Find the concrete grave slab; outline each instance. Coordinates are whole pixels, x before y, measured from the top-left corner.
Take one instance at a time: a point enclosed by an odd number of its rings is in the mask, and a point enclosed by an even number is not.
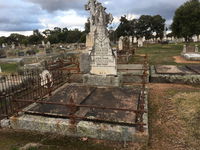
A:
[[[193,67],[193,71],[192,69],[186,66],[170,66],[162,65],[158,67],[154,66],[151,66],[151,68],[150,73],[151,71],[150,78],[150,82],[155,83],[170,83],[187,84],[191,84],[196,85],[200,84],[200,74],[195,71]],[[198,69],[197,67],[196,69]]]
[[[198,73],[199,75],[200,73],[200,65],[186,65],[186,67],[194,72]]]
[[[156,72],[156,73],[161,74],[192,74],[195,73],[191,71],[184,66],[180,66],[168,65],[157,65],[155,66]]]
[[[90,108],[81,108],[77,110],[76,115],[79,116],[84,116],[90,119],[101,119],[106,121],[104,122],[93,122],[86,120],[77,120],[73,127],[68,118],[63,118],[63,116],[70,113],[69,109],[65,106],[60,106],[45,104],[35,104],[30,107],[27,107],[25,114],[21,113],[18,117],[12,117],[9,119],[11,128],[18,129],[36,131],[47,133],[51,133],[79,137],[87,137],[107,140],[120,141],[133,141],[148,142],[148,117],[146,113],[144,116],[144,123],[146,124],[144,128],[144,132],[140,132],[136,130],[136,127],[128,125],[124,125],[116,124],[109,123],[109,121],[115,121],[123,123],[131,123],[135,122],[136,113],[130,112],[111,110],[105,110]],[[75,95],[76,99],[76,103],[86,105],[92,105],[104,107],[122,108],[131,109],[137,109],[137,103],[141,92],[139,89],[127,88],[97,88],[96,90],[92,87],[88,87],[77,85],[66,85],[56,92],[48,99],[45,101],[52,102],[58,102],[69,103],[69,99],[71,95]],[[145,91],[145,109],[147,109],[148,102],[147,101],[147,94]],[[92,91],[94,92],[88,97],[87,95]],[[83,98],[87,97],[87,100]],[[76,95],[76,94],[78,94],[77,98]]]

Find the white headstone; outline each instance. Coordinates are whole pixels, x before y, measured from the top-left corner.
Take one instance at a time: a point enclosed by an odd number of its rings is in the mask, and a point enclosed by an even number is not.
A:
[[[0,65],[0,73],[2,73],[2,70]]]
[[[142,39],[143,42],[147,41],[146,40],[145,35]]]
[[[133,43],[137,43],[137,37],[134,37],[133,39]]]
[[[5,48],[6,47],[4,43],[2,43],[2,48]]]
[[[45,42],[43,40],[42,42],[42,46],[45,46]]]
[[[13,42],[11,46],[13,50],[14,48],[15,50],[15,44]]]
[[[194,35],[192,38],[194,42],[198,42],[198,39],[197,35]]]
[[[51,44],[49,40],[46,45],[47,48],[50,48],[51,46]]]
[[[185,44],[183,47],[183,51],[181,52],[186,53],[187,53],[187,46]]]
[[[138,41],[138,47],[143,47],[143,38],[139,38]]]
[[[129,36],[129,38],[130,46],[133,42],[133,37],[131,36]]]

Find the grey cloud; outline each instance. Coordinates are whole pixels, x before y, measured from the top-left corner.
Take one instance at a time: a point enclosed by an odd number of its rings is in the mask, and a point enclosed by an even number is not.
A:
[[[61,15],[63,14],[59,12],[66,11],[72,9],[76,11],[80,16],[85,16],[90,14],[84,10],[84,6],[88,0],[9,0],[9,2],[3,2],[0,0],[0,31],[28,31],[36,29],[43,29],[44,27],[40,23],[39,19],[43,16],[47,16],[47,18],[50,18]],[[121,16],[127,14],[131,14],[140,15],[147,14],[154,15],[159,14],[168,20],[171,20],[176,9],[187,0],[129,0],[98,0],[101,2],[109,2],[103,5],[107,8],[107,12],[111,13],[115,16]]]
[[[159,14],[167,19],[171,19],[176,9],[187,0],[148,0],[128,0],[118,1],[116,4],[115,0],[109,0],[112,2],[107,5],[109,10],[113,12],[113,14],[118,15],[123,15],[131,13],[138,15],[148,14],[152,15],[156,15]]]
[[[0,6],[3,9],[0,9],[0,31],[28,31],[36,29],[40,29],[44,27],[40,24],[39,18],[43,13],[40,7],[36,6],[28,5],[22,3],[22,5],[15,3],[14,4],[15,0],[12,4],[5,3],[1,3]]]
[[[59,10],[63,10],[74,9],[78,10],[79,9],[83,9],[84,7],[83,8],[84,4],[88,1],[84,0],[25,0],[36,4],[39,4],[43,9],[48,11],[50,12]]]

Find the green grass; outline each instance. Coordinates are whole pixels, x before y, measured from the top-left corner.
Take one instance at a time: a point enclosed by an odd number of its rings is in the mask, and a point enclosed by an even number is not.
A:
[[[183,45],[186,43],[183,43],[179,44],[170,44],[166,45],[158,44],[149,44],[141,48],[137,49],[136,54],[136,55],[147,54],[149,58],[149,61],[150,65],[155,65],[159,64],[166,65],[177,65],[177,63],[175,62],[173,57],[176,56],[180,56],[181,53],[183,49]],[[198,44],[200,48],[200,43],[191,43],[191,45],[195,45]]]
[[[14,63],[1,63],[0,66],[3,72],[10,73],[16,72],[18,70],[19,66],[18,64]]]

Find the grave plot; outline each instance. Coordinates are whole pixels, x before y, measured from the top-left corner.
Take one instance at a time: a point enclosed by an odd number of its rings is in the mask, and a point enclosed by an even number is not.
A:
[[[16,102],[28,102],[33,104],[23,110],[23,114],[16,117],[11,117],[10,119],[11,127],[14,129],[23,129],[35,131],[45,132],[49,132],[66,135],[72,136],[96,138],[102,139],[124,141],[134,141],[138,140],[145,141],[148,139],[148,127],[147,110],[147,93],[138,89],[126,88],[121,88],[117,87],[113,88],[102,88],[90,87],[78,85],[72,85],[66,84],[58,90],[52,96],[47,99],[34,101],[35,100],[30,100],[16,99]]]
[[[192,46],[188,46],[184,45],[183,50],[181,54],[182,57],[189,61],[200,61],[200,55],[198,45]]]
[[[200,70],[200,65],[190,65],[182,66],[164,65],[159,65],[155,66],[151,66],[151,69],[150,82],[157,83],[174,83],[191,84],[199,84],[200,82],[200,75],[199,68]]]

